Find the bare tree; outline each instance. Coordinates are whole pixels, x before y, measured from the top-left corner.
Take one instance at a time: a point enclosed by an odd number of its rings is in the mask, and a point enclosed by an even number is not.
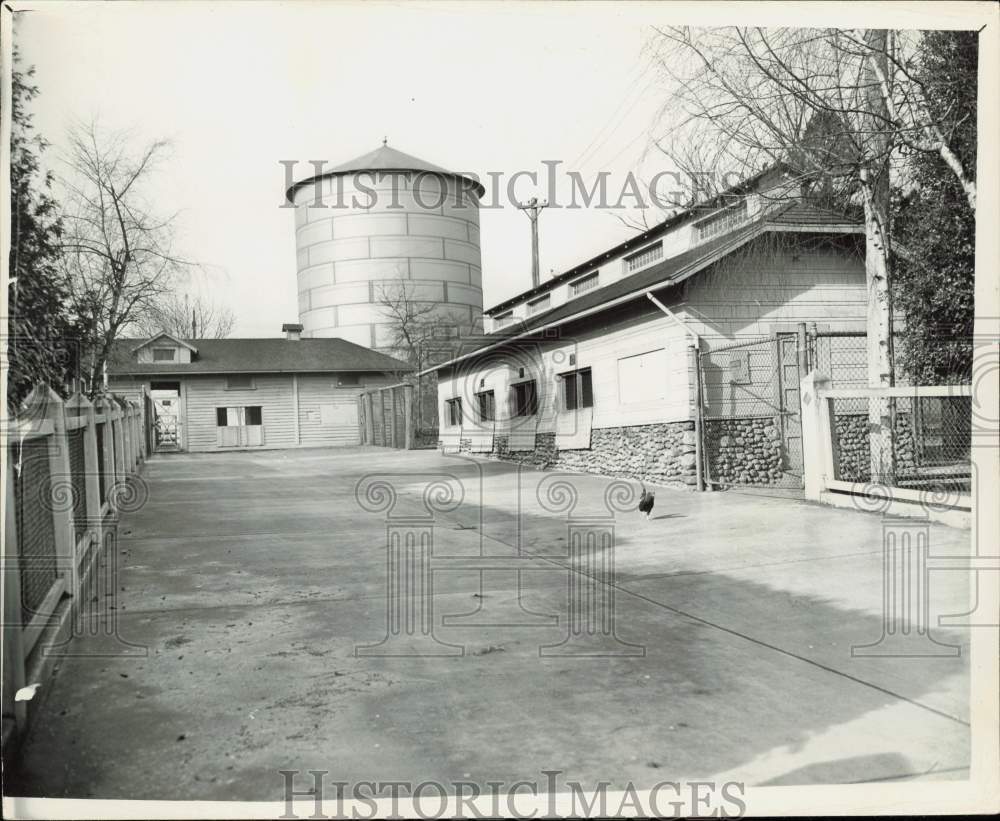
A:
[[[962,121],[961,112],[946,111],[935,119],[917,71],[922,40],[920,33],[785,28],[769,30],[736,27],[720,29],[658,28],[650,46],[670,85],[666,111],[681,113],[673,132],[682,145],[697,146],[717,157],[716,174],[727,169],[752,173],[781,160],[793,169],[804,193],[822,192],[827,200],[858,204],[863,209],[866,233],[866,270],[868,289],[869,382],[875,386],[893,385],[891,274],[893,266],[889,179],[906,174],[906,153],[916,151],[938,155],[960,183],[973,210],[976,199],[975,182],[951,144]],[[891,424],[873,417],[873,427],[891,437]],[[892,454],[888,441],[881,442],[880,451]],[[890,459],[882,474],[893,473]]]
[[[449,351],[453,350],[462,336],[472,332],[471,323],[462,320],[440,303],[419,298],[416,287],[412,282],[404,280],[379,283],[375,290],[376,302],[381,308],[390,337],[390,346],[396,355],[413,365],[419,371],[446,358]]]
[[[228,308],[219,305],[203,295],[190,296],[176,292],[168,292],[154,299],[145,313],[135,324],[144,337],[150,337],[163,330],[180,338],[222,339],[231,334],[235,321],[235,316]]]
[[[96,123],[73,128],[69,134],[68,171],[60,180],[67,191],[63,248],[72,300],[84,328],[84,343],[90,358],[90,382],[92,391],[98,390],[103,381],[103,371],[115,339],[142,318],[190,264],[173,251],[173,227],[176,215],[160,215],[148,204],[145,189],[169,145],[160,139],[135,150],[125,133],[101,133]]]

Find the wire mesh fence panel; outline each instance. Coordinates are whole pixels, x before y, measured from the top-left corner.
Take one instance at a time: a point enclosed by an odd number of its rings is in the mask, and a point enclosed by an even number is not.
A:
[[[95,425],[97,446],[99,491],[99,498],[102,505],[107,501],[107,461],[105,447],[105,435],[106,423],[99,423]]]
[[[810,347],[810,368],[829,379],[833,388],[847,388],[864,387],[869,384],[867,355],[867,338],[864,332],[855,333],[821,334],[812,337]]]
[[[802,488],[802,461],[798,363],[795,334],[773,336],[704,351],[699,354],[703,418],[702,433],[707,479],[714,484]]]
[[[10,465],[19,465],[14,484],[16,527],[20,575],[22,616],[25,624],[29,623],[57,579],[56,545],[52,509],[48,445],[47,438],[33,438],[14,446]]]
[[[74,533],[78,539],[86,526],[87,504],[85,453],[85,434],[84,429],[76,429],[67,434],[72,491]]]
[[[946,396],[945,397],[837,398],[830,400],[834,478],[841,481],[875,483],[893,487],[934,492],[971,493],[971,396]]]
[[[906,339],[902,334],[894,334],[892,344],[893,374],[892,383],[896,386],[926,385],[931,386],[969,384],[971,377],[970,339],[962,338],[932,340],[921,349],[923,360],[908,350]],[[833,388],[865,387],[872,384],[868,370],[868,342],[865,332],[841,331],[827,331],[810,335],[810,369],[828,378]]]

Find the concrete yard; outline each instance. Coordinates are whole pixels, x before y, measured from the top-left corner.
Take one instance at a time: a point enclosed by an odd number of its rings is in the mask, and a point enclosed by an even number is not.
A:
[[[663,780],[734,778],[752,784],[817,784],[909,778],[966,779],[970,762],[968,632],[937,627],[937,616],[969,610],[965,573],[931,573],[930,614],[936,640],[963,648],[953,657],[852,657],[851,646],[876,643],[882,632],[882,517],[735,492],[698,494],[659,489],[652,519],[620,512],[615,519],[615,638],[597,633],[584,648],[597,655],[539,654],[567,637],[567,590],[587,580],[566,559],[567,514],[546,487],[564,478],[578,494],[572,527],[607,514],[603,497],[611,479],[521,470],[514,465],[436,453],[354,448],[154,457],[143,470],[149,501],[120,521],[114,601],[118,637],[78,637],[36,697],[42,703],[7,794],[62,797],[283,800],[281,770],[328,770],[332,779],[514,781],[557,769],[584,783],[652,785]],[[460,499],[431,494],[441,505],[433,520],[434,643],[404,636],[401,656],[356,655],[356,647],[376,645],[387,635],[387,526],[377,485],[358,503],[355,486],[367,474],[381,475],[396,493],[392,527],[424,529],[423,489],[435,477],[462,487]],[[929,542],[934,553],[968,554],[970,533],[932,524]],[[609,588],[598,581],[590,589],[592,604]]]

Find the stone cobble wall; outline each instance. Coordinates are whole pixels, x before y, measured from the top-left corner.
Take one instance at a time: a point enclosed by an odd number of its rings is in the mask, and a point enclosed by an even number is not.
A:
[[[836,438],[837,450],[836,478],[845,481],[867,482],[871,480],[871,447],[868,414],[836,414],[833,424]],[[905,477],[916,472],[915,442],[910,414],[896,413],[893,439],[896,458],[896,472],[898,477]]]
[[[783,476],[780,431],[773,417],[709,419],[704,421],[707,457],[710,478],[714,482],[733,484],[767,485],[779,483]]]
[[[624,478],[641,479],[653,484],[690,488],[695,486],[695,437],[693,421],[594,429],[591,435],[591,448],[585,449],[559,450],[554,433],[536,434],[534,451],[509,451],[507,436],[495,436],[492,457],[545,469],[554,469]]]

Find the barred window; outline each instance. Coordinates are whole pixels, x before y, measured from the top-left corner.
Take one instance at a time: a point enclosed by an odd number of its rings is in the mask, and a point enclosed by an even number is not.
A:
[[[497,315],[493,318],[497,327],[505,327],[513,322],[513,311],[511,310]]]
[[[570,294],[574,297],[598,287],[599,277],[599,272],[594,272],[575,281],[570,284]]]
[[[663,254],[663,247],[662,242],[658,242],[630,255],[625,257],[624,263],[627,272],[633,272],[658,259],[662,258]]]
[[[696,228],[699,240],[721,235],[733,229],[746,220],[748,215],[746,198],[719,211],[700,222],[696,224]]]
[[[551,294],[545,294],[545,295],[537,299],[531,301],[527,303],[527,312],[529,316],[540,313],[549,309],[551,302]]]

